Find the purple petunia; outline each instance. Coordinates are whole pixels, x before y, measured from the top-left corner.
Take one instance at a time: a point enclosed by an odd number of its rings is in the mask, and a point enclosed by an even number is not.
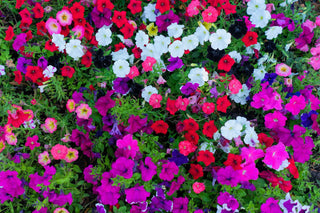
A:
[[[170,59],[167,60],[171,63],[167,66],[167,70],[171,72],[173,72],[175,70],[180,68],[184,65],[182,60],[178,57],[172,57],[171,55]]]
[[[115,92],[125,95],[129,92],[130,88],[129,89],[128,83],[131,79],[127,77],[123,77],[125,78],[116,78],[113,82],[113,88],[115,91]]]
[[[220,168],[217,173],[217,179],[220,184],[225,185],[231,185],[229,186],[234,187],[238,184],[239,180],[239,177],[237,173],[238,172],[235,172],[231,166],[227,166],[226,168]]]
[[[153,177],[153,176],[157,174],[157,167],[152,161],[151,157],[146,157],[145,160],[145,165],[141,160],[139,168],[141,172],[141,177],[143,181],[150,181]]]
[[[175,162],[177,166],[179,166],[185,164],[189,162],[189,160],[187,156],[185,156],[178,151],[180,150],[174,149],[172,153],[172,158],[167,159],[172,162]]]
[[[156,24],[158,27],[158,32],[160,33],[167,30],[167,27],[173,23],[179,23],[179,16],[175,14],[174,13],[171,9],[168,14],[158,16],[157,18],[156,16]]]
[[[187,82],[183,87],[182,85],[181,89],[182,94],[189,96],[190,95],[197,89],[199,85],[198,83],[194,83],[194,84],[190,82]]]
[[[267,199],[266,202],[261,205],[261,213],[282,213],[282,212],[279,205],[278,204],[278,200],[276,200],[272,197],[271,197]]]
[[[178,198],[173,198],[173,211],[171,212],[176,213],[186,213],[190,212],[188,210],[188,205],[189,201],[187,197],[182,198],[182,197]]]
[[[134,161],[129,159],[127,159],[124,157],[119,157],[112,165],[112,170],[110,171],[113,175],[117,176],[116,175],[122,176],[127,179],[131,178],[133,174]]]
[[[103,12],[101,12],[96,8],[98,7],[94,7],[91,13],[91,17],[94,24],[97,28],[100,28],[104,26],[104,25],[109,26],[111,24],[112,24],[111,18],[112,12],[110,9],[106,8],[103,9]]]
[[[14,41],[12,45],[14,50],[18,52],[21,47],[26,43],[27,34],[26,33],[22,33],[18,35]]]
[[[16,65],[17,70],[21,71],[22,73],[26,74],[27,70],[27,68],[30,64],[30,66],[34,65],[32,63],[32,59],[27,59],[23,57],[19,57],[17,61],[17,67]]]
[[[170,181],[174,178],[174,175],[178,174],[179,170],[178,166],[173,162],[167,162],[162,165],[162,169],[160,174],[159,175],[160,179]]]
[[[126,199],[126,200],[129,204],[133,204],[138,203],[145,202],[148,196],[149,198],[150,194],[150,193],[145,190],[144,187],[145,186],[136,186],[131,188],[125,189]]]
[[[115,92],[112,90],[110,91],[108,91],[106,95],[98,99],[98,100],[95,105],[95,107],[102,116],[106,116],[108,110],[114,107],[115,105],[115,101],[111,99],[111,95]]]
[[[80,103],[80,101],[86,102],[86,101],[83,97],[83,93],[75,91],[72,96],[72,98],[75,102],[76,104]]]
[[[132,134],[139,131],[140,130],[147,124],[147,117],[146,117],[142,119],[141,119],[139,115],[135,116],[136,115],[130,115],[129,120],[128,118],[128,123],[129,125],[125,130],[131,134]]]

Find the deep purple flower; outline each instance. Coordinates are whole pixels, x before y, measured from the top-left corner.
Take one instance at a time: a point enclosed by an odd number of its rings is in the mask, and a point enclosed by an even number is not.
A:
[[[245,182],[241,182],[241,187],[240,188],[248,189],[252,191],[255,191],[256,189],[255,185],[251,183],[248,181],[243,181]]]
[[[111,17],[112,13],[110,9],[106,8],[104,8],[102,13],[99,11],[98,11],[97,7],[94,7],[91,13],[91,17],[94,24],[97,28],[100,28],[104,26],[104,25],[108,26],[112,24]]]
[[[90,139],[90,137],[88,140],[84,141],[85,142],[81,144],[80,147],[81,147],[81,151],[82,151],[84,155],[89,156],[87,157],[91,158],[95,157],[94,153],[92,151],[93,144]]]
[[[69,203],[69,205],[71,205],[73,201],[72,194],[71,192],[66,195],[64,193],[58,194],[57,194],[53,191],[45,191],[43,194],[44,198],[46,198],[48,197],[50,203],[55,204],[61,206],[66,205],[64,204]]]
[[[44,58],[46,57],[42,56],[38,59],[37,64],[37,65],[43,69],[43,70],[46,69],[47,65],[48,67],[48,61]]]
[[[236,210],[239,206],[239,204],[237,200],[231,195],[227,192],[220,192],[220,194],[217,199],[218,204],[223,205],[223,204],[227,204],[227,207],[233,210]]]
[[[127,77],[123,77],[125,78],[116,78],[113,82],[113,88],[115,91],[116,92],[124,95],[128,93],[130,89],[128,85],[128,83],[131,79]]]
[[[172,153],[172,158],[167,159],[172,162],[176,162],[174,163],[178,166],[188,163],[189,160],[187,156],[185,156],[182,154],[176,149],[174,149]]]
[[[273,85],[272,84],[275,80],[278,75],[275,73],[266,73],[264,77],[261,81],[262,83],[265,82],[269,82],[269,85]]]
[[[146,157],[145,160],[145,165],[141,160],[139,168],[141,172],[141,177],[143,181],[150,181],[157,172],[157,166],[152,162],[152,158],[150,157]]]
[[[72,96],[72,98],[75,102],[76,104],[80,103],[80,101],[86,102],[86,101],[83,97],[83,93],[75,91]]]
[[[173,181],[167,194],[169,196],[173,195],[174,192],[178,190],[179,190],[180,186],[184,183],[185,179],[183,176],[179,176],[177,180],[178,181]]]
[[[126,200],[129,204],[133,204],[138,203],[145,202],[148,196],[149,198],[150,194],[150,193],[145,190],[144,187],[145,186],[136,186],[131,188],[125,189],[126,199]]]
[[[22,33],[18,35],[17,36],[12,45],[14,50],[18,52],[21,47],[26,43],[27,34],[26,33]]]
[[[96,185],[98,184],[96,175],[91,174],[92,172],[93,165],[89,165],[89,166],[85,168],[83,172],[85,181],[89,183],[93,183],[92,184]]]
[[[76,144],[77,146],[81,146],[79,145],[82,144],[89,140],[90,140],[89,137],[89,133],[85,134],[77,129],[73,129],[75,130],[72,130],[72,134],[70,138],[70,140]]]
[[[271,14],[271,19],[274,20],[270,25],[271,26],[281,26],[282,28],[287,27],[289,31],[294,31],[295,27],[295,25],[292,19],[285,17],[286,16],[282,13],[278,14]]]
[[[96,127],[92,125],[93,118],[92,120],[92,118],[86,119],[78,118],[77,116],[77,125],[80,126],[84,127],[84,129],[88,132],[94,130],[95,130]]]
[[[149,117],[146,117],[142,119],[141,119],[139,115],[135,116],[136,115],[130,115],[129,120],[128,118],[128,123],[129,125],[125,130],[131,134],[132,134],[139,131],[139,130],[147,124],[147,118]]]
[[[178,25],[179,20],[179,16],[174,14],[174,13],[171,9],[168,14],[158,16],[157,18],[156,16],[156,24],[158,27],[158,29],[159,33],[160,33],[167,30],[167,27],[173,23],[177,23]]]
[[[173,72],[175,70],[180,68],[184,65],[182,60],[178,57],[172,57],[171,55],[170,59],[167,60],[170,62],[172,62],[167,66],[167,70],[171,72]]]
[[[20,71],[25,74],[26,74],[27,70],[27,68],[30,64],[32,67],[33,63],[32,65],[32,61],[31,59],[27,59],[23,57],[19,57],[17,61],[17,64],[16,69]]]
[[[122,176],[127,179],[131,178],[133,174],[134,161],[129,159],[123,158],[125,157],[119,157],[112,165],[112,170],[109,172],[112,172],[112,174]]]
[[[311,127],[313,123],[312,118],[311,120],[311,115],[314,114],[318,115],[319,114],[315,111],[313,110],[308,113],[303,113],[301,116],[301,124],[305,127]]]
[[[0,186],[2,186],[2,188],[0,188],[0,199],[1,203],[3,203],[7,200],[9,200],[13,201],[13,198],[23,194],[25,191],[25,190],[22,186],[22,181],[17,177],[19,172],[7,170],[9,171],[0,171]]]
[[[173,211],[171,212],[176,213],[188,213],[188,198],[184,197],[185,198],[173,198]]]
[[[198,83],[194,83],[194,84],[190,82],[188,82],[183,86],[181,88],[182,95],[183,94],[187,96],[191,95],[198,87],[199,85]]]
[[[106,213],[106,211],[103,204],[99,203],[96,203],[95,206],[98,213]]]
[[[150,213],[157,212],[163,210],[167,212],[171,212],[172,211],[173,203],[171,200],[166,200],[165,197],[164,191],[162,188],[156,187],[156,196],[154,196],[151,200],[151,202],[148,208],[148,212],[152,212]]]
[[[108,110],[114,107],[115,105],[115,101],[111,99],[111,95],[115,92],[112,90],[110,91],[108,91],[106,95],[102,97],[99,98],[95,105],[95,107],[102,116],[106,116]]]
[[[111,115],[112,114],[107,114],[107,115],[102,117],[102,120],[103,124],[110,126],[113,125],[113,124],[115,120],[115,116]]]

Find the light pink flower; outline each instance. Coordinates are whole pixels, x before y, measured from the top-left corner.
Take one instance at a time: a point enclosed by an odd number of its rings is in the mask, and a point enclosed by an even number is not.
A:
[[[277,64],[275,68],[276,72],[276,74],[280,75],[278,76],[282,76],[286,77],[290,75],[291,75],[291,68],[287,65],[283,63],[279,64]]]
[[[62,26],[71,25],[73,18],[71,13],[67,10],[62,10],[58,12],[57,11],[56,18]]]
[[[146,59],[142,64],[142,66],[145,71],[145,72],[152,71],[153,69],[153,65],[157,62],[156,59],[155,59],[152,57],[147,56]]]
[[[42,164],[40,165],[45,166],[51,163],[50,156],[49,158],[49,153],[46,151],[44,151],[44,152],[38,155],[38,160],[39,164]]]
[[[67,153],[64,159],[65,161],[69,163],[77,160],[78,158],[78,150],[72,148],[68,148]]]
[[[50,17],[46,22],[45,26],[51,36],[54,32],[56,34],[60,34],[61,30],[61,27],[57,20]]]
[[[46,129],[49,133],[52,133],[57,130],[57,120],[54,118],[48,118],[45,120],[45,124],[44,125]]]
[[[92,109],[90,108],[88,104],[86,104],[82,103],[81,105],[76,108],[77,117],[80,118],[84,119],[88,119],[92,113]]]
[[[51,148],[51,153],[54,159],[56,160],[65,159],[66,156],[68,152],[68,148],[66,146],[59,144],[57,144]]]

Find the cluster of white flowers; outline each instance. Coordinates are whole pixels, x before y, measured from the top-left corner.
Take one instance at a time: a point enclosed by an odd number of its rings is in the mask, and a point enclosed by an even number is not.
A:
[[[250,91],[246,85],[247,84],[243,84],[242,87],[237,94],[232,94],[229,96],[231,100],[235,101],[236,103],[240,103],[241,105],[245,105],[247,101],[246,99],[249,95]]]
[[[148,101],[149,103],[150,98],[152,94],[158,94],[158,90],[154,87],[152,86],[148,86],[146,87],[142,90],[142,94],[141,95],[147,103]]]
[[[228,47],[228,46],[231,42],[231,34],[224,29],[218,29],[216,32],[210,35],[209,40],[211,42],[211,46],[213,49],[217,49],[222,50]]]
[[[204,83],[208,81],[208,74],[204,68],[193,68],[192,70],[191,68],[189,75],[188,73],[188,77],[192,80],[190,82],[194,84],[194,83],[198,83],[200,87],[204,85]]]
[[[77,61],[80,58],[85,54],[83,50],[85,48],[81,45],[81,41],[78,39],[71,39],[67,45],[66,43],[66,53],[75,60]]]
[[[104,26],[100,28],[97,32],[95,36],[98,43],[98,45],[105,46],[106,46],[112,43],[112,41],[111,37],[112,33],[110,29],[105,24]]]
[[[247,14],[250,15],[250,21],[257,27],[263,28],[267,26],[268,23],[271,18],[271,16],[270,12],[266,10],[266,7],[265,0],[250,0],[247,5]]]
[[[250,123],[246,118],[239,116],[238,115],[236,119],[228,120],[221,128],[221,135],[225,138],[229,140],[235,139],[235,138],[244,136],[244,143],[248,145],[253,147],[257,145],[259,143],[258,136],[253,127],[251,127]]]

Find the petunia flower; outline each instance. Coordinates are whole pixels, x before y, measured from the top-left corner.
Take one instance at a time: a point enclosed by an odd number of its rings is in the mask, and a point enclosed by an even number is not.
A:
[[[279,169],[279,168],[284,161],[289,158],[288,152],[287,152],[285,147],[283,143],[282,144],[281,142],[276,145],[273,146],[266,149],[266,153],[264,158],[263,161],[265,164],[270,165],[270,167],[276,170]]]
[[[179,171],[179,169],[177,165],[173,162],[166,162],[168,163],[164,163],[162,166],[161,173],[160,171],[159,177],[160,179],[170,181],[174,178],[174,175],[177,175]]]

